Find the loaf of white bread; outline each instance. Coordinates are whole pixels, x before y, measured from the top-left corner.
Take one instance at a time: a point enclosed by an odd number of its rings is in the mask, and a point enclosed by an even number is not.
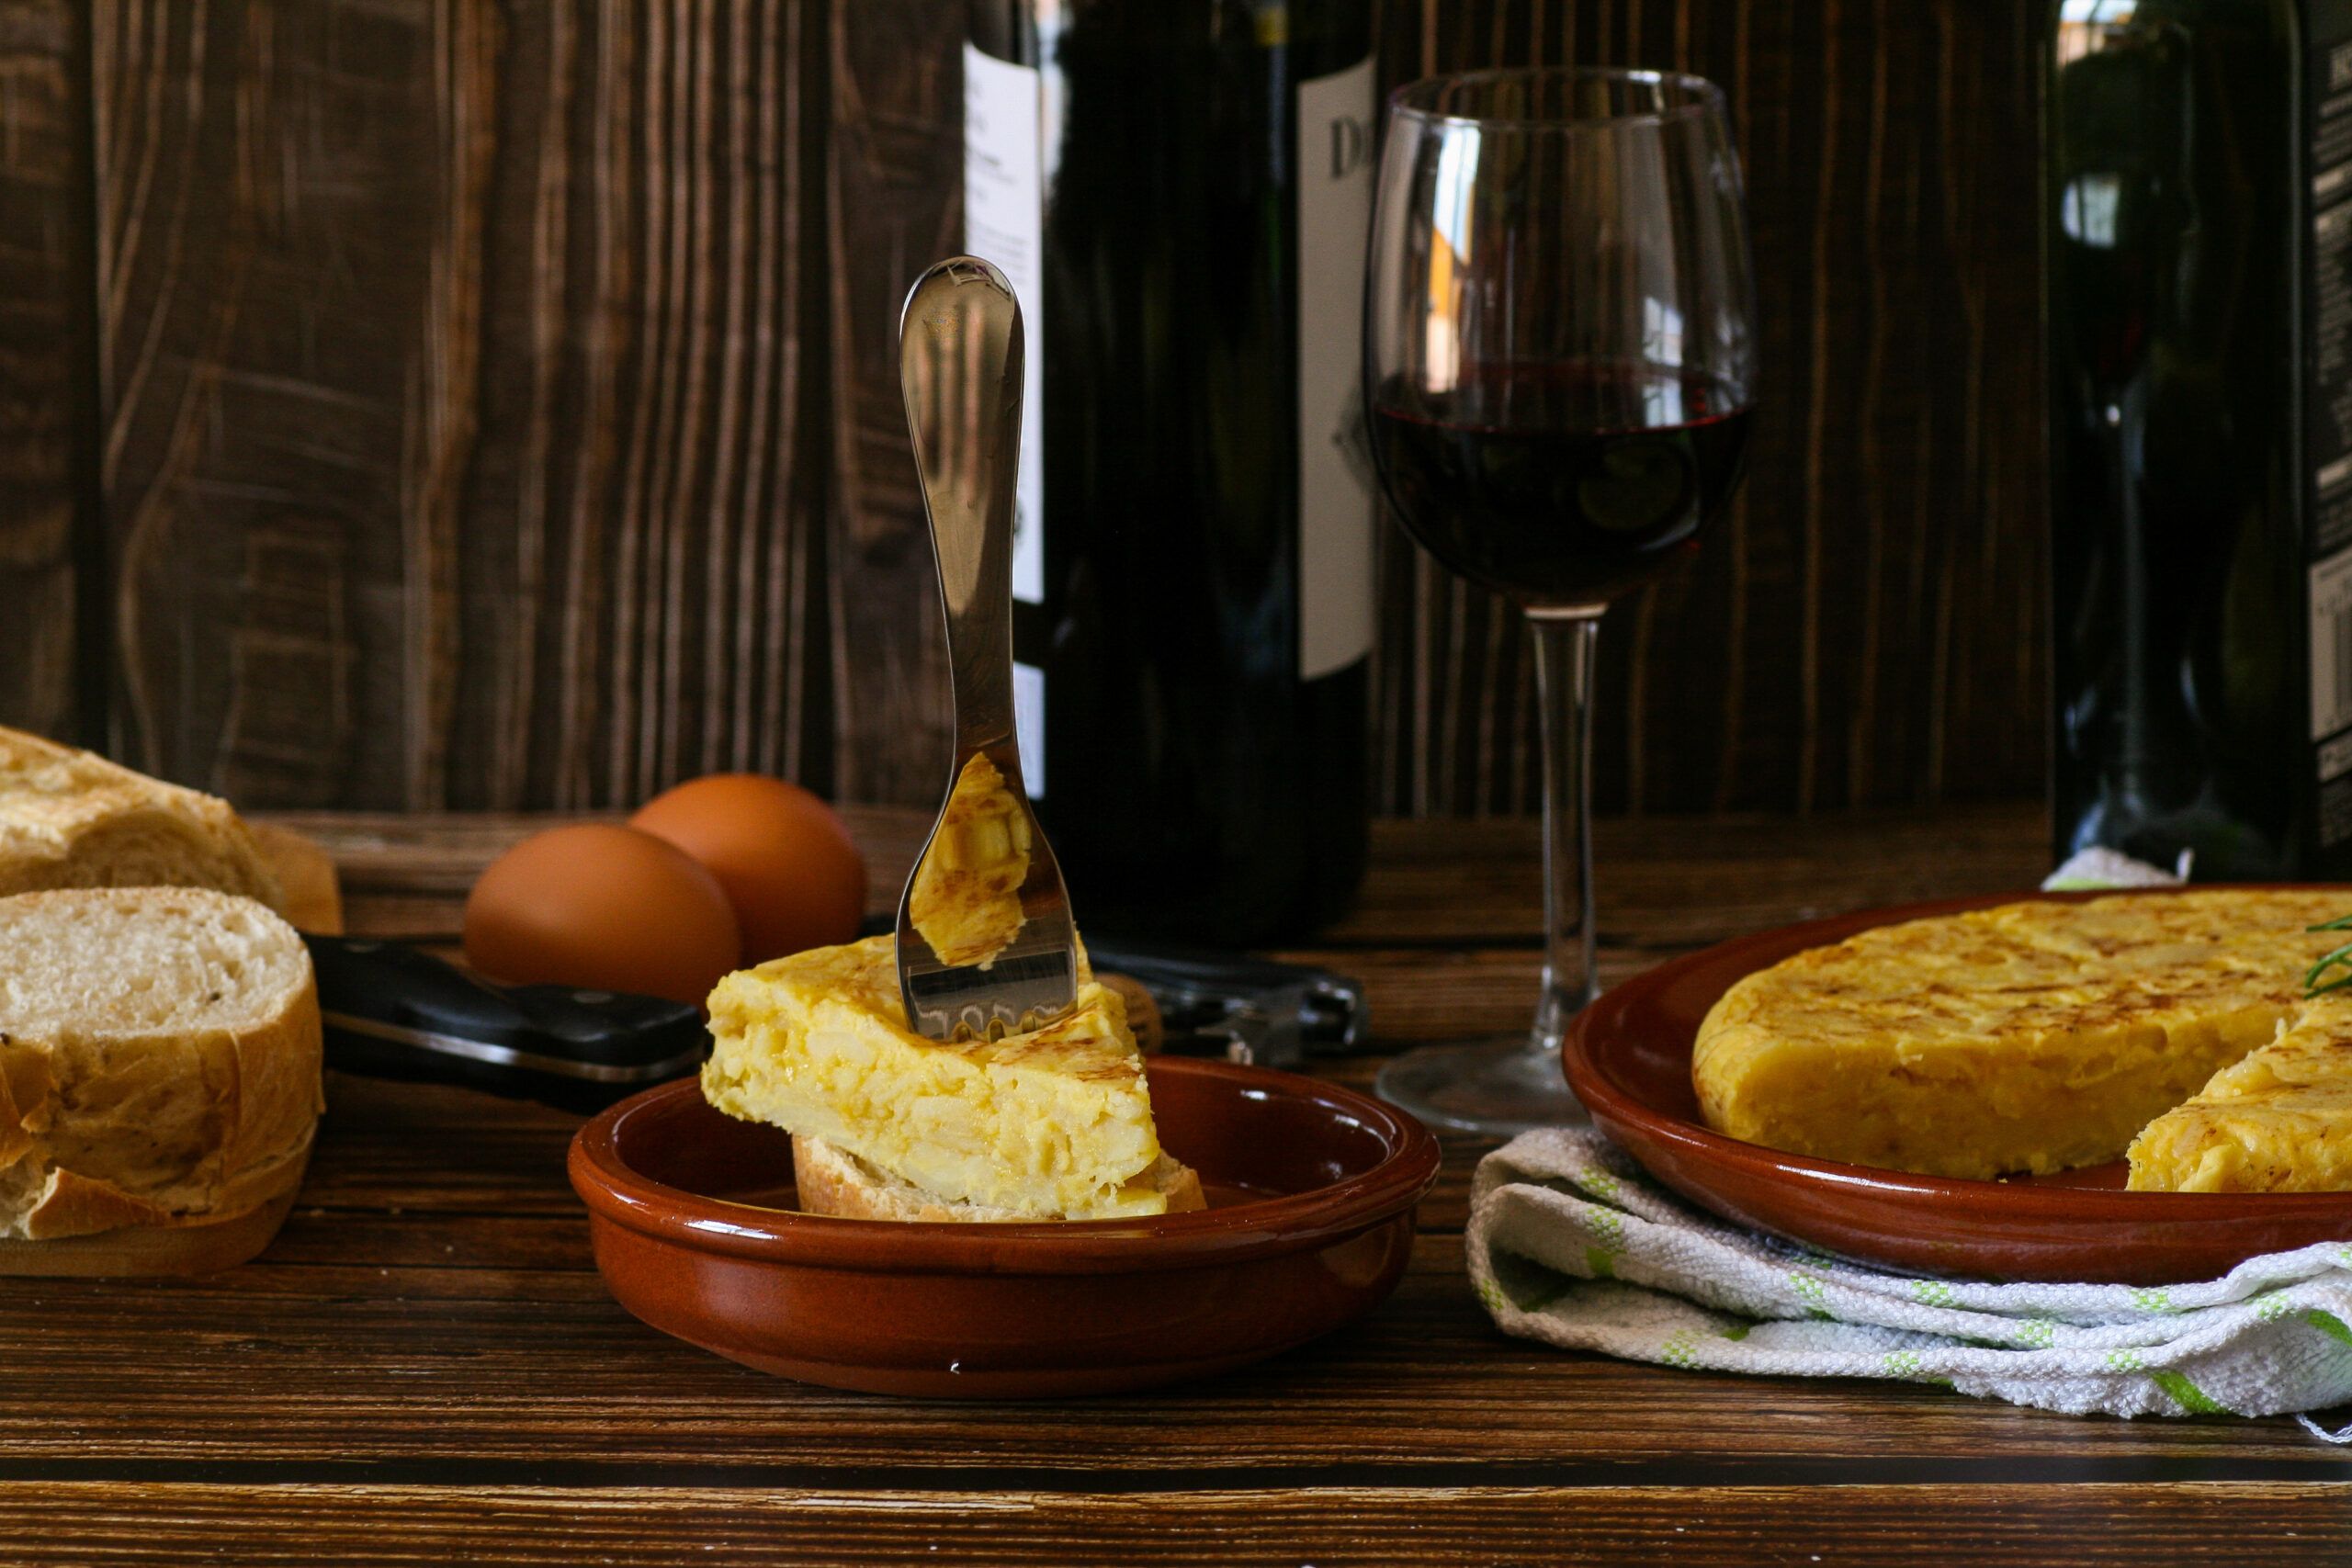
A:
[[[249,897],[282,912],[285,896],[251,831],[225,801],[153,779],[92,753],[0,727],[0,895],[65,888],[162,886],[201,887]]]
[[[224,803],[21,732],[0,729],[0,1274],[187,1272],[229,1266],[266,1247],[300,1188],[321,1105],[321,1021],[307,948],[276,909],[284,897],[251,831]]]

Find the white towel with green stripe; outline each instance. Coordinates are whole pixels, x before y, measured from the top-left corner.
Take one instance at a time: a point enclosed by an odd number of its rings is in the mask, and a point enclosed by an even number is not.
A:
[[[1743,1373],[1882,1378],[1947,1385],[1965,1393],[2071,1413],[2273,1416],[2352,1404],[2352,1241],[2253,1258],[2220,1280],[2151,1289],[2090,1284],[2000,1284],[1889,1273],[1739,1228],[1693,1208],[1652,1181],[1624,1152],[1590,1129],[1548,1129],[1525,1134],[1481,1161],[1475,1180],[1466,1248],[1476,1292],[1505,1333],[1560,1347],[1677,1367]],[[2304,1417],[2306,1427],[2332,1442],[2352,1441],[2352,1427],[2334,1433]]]

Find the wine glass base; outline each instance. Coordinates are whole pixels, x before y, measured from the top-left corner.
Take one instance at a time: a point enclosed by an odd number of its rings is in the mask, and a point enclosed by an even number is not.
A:
[[[1589,1115],[1564,1081],[1558,1052],[1534,1044],[1525,1033],[1485,1041],[1421,1048],[1392,1059],[1376,1075],[1378,1095],[1435,1128],[1505,1137],[1540,1127],[1588,1124]]]

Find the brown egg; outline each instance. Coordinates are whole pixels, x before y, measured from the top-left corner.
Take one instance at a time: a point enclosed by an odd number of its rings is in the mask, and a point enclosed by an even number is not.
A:
[[[631,825],[676,845],[711,869],[732,901],[743,937],[745,964],[855,939],[864,909],[866,875],[863,858],[839,817],[817,795],[784,781],[757,774],[715,774],[680,784],[650,801],[631,818]]]
[[[469,964],[491,978],[512,984],[552,984],[643,994],[701,1005],[717,981],[738,964],[741,940],[732,907],[711,872],[671,842],[617,824],[581,824],[545,830],[514,846],[486,869],[469,897],[464,916],[465,950]]]

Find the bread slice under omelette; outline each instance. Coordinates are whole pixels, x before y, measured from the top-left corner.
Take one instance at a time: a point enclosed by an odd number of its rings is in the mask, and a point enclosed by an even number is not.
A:
[[[810,1134],[797,1134],[792,1142],[798,1209],[807,1213],[839,1217],[920,1223],[1013,1223],[1035,1220],[1035,1215],[968,1202],[943,1200]],[[1139,1180],[1159,1192],[1169,1214],[1199,1211],[1207,1205],[1198,1173],[1164,1153]]]
[[[1160,1154],[1143,1067],[1118,995],[1096,982],[1081,958],[1077,1007],[1051,1026],[994,1041],[936,1042],[913,1032],[904,1023],[891,937],[885,936],[782,958],[725,977],[709,998],[714,1049],[700,1079],[707,1100],[725,1113],[816,1137],[938,1199],[1042,1218],[1107,1218],[1164,1213],[1168,1197],[1149,1178]]]
[[[1736,983],[1707,1015],[1693,1052],[1693,1080],[1707,1123],[1737,1138],[1817,1157],[1947,1176],[1984,1178],[2102,1163],[2134,1153],[2133,1186],[2159,1190],[2204,1181],[2207,1190],[2328,1190],[2352,1181],[2305,1134],[2345,1089],[2343,1053],[2297,1051],[2299,1079],[2264,1084],[2258,1104],[2224,1111],[2204,1101],[2223,1089],[2222,1069],[2261,1073],[2250,1057],[2304,1030],[2329,1031],[2352,1007],[2302,998],[2308,964],[2345,938],[2306,928],[2346,912],[2346,893],[2217,889],[2114,897],[2075,904],[2037,901],[1884,927],[1793,957]],[[2176,1111],[2187,1120],[2159,1136],[2152,1123]]]

